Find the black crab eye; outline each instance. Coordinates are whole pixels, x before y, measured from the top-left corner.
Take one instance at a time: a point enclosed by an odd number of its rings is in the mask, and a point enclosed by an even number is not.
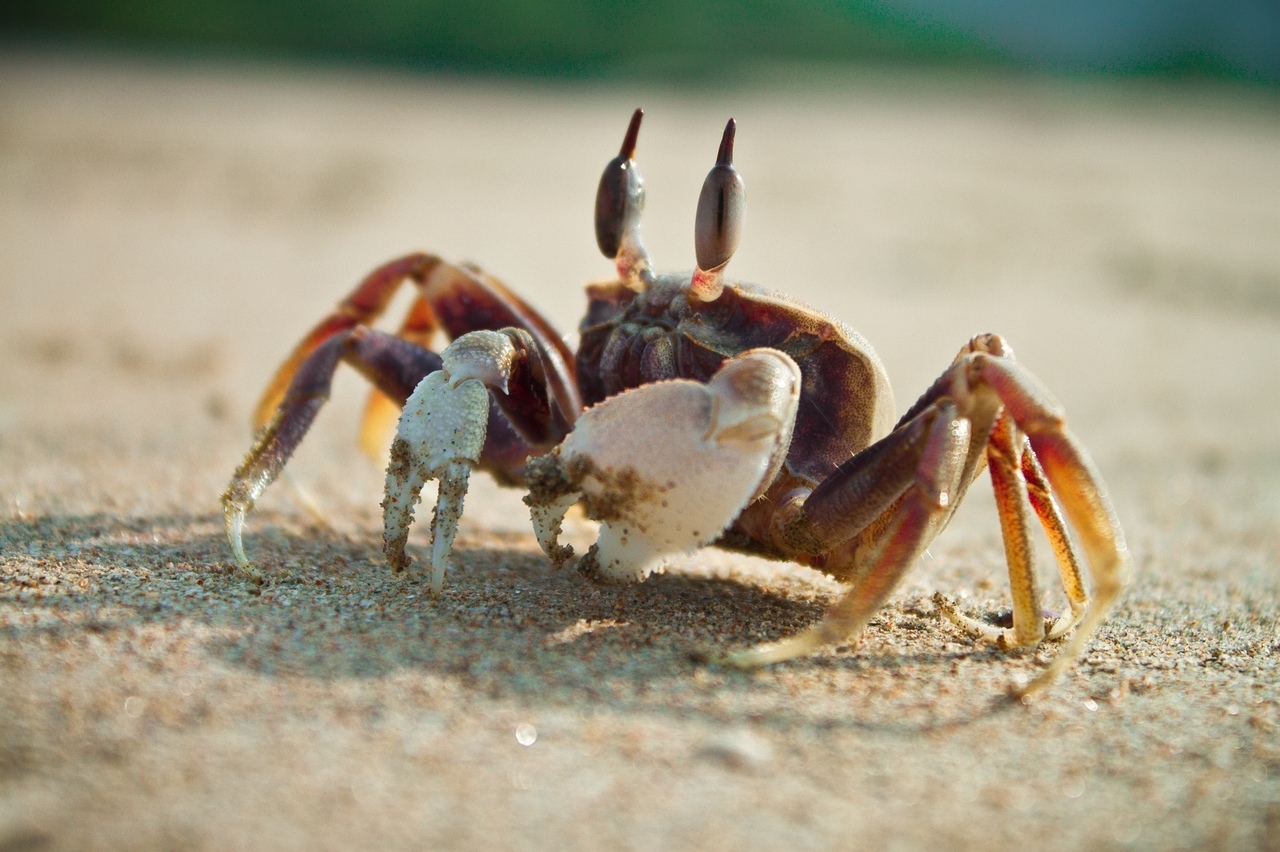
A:
[[[634,162],[634,155],[643,109],[635,109],[621,147],[619,154],[606,165],[598,187],[595,208],[595,228],[597,243],[603,255],[610,259],[616,259],[620,249],[622,238],[634,216],[638,216],[643,207],[644,194],[642,180]]]
[[[729,119],[721,141],[716,163],[706,177],[699,198],[695,223],[695,246],[698,268],[707,271],[716,269],[727,263],[739,245],[745,220],[745,183],[732,164],[733,145],[736,129],[735,120]]]

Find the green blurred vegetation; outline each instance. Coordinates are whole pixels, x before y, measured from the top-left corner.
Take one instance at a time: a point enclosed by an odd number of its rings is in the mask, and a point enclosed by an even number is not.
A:
[[[869,3],[852,0],[655,0],[648,2],[609,0],[276,0],[41,0],[0,12],[0,24],[11,36],[43,38],[70,36],[140,48],[371,61],[428,70],[580,77],[628,75],[705,77],[731,73],[760,62],[911,61],[982,62],[992,56],[968,40]]]
[[[728,79],[748,68],[770,64],[907,63],[1031,68],[1060,73],[1212,77],[1280,83],[1280,7],[1275,0],[469,0],[46,0],[0,5],[0,37],[11,43],[65,41],[183,54],[282,57],[367,62],[431,71],[591,78],[629,76]]]

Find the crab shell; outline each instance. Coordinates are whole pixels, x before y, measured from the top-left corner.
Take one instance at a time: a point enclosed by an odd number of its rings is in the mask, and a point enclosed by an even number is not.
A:
[[[589,302],[576,359],[578,383],[586,404],[593,405],[628,389],[675,377],[707,383],[726,360],[751,349],[770,349],[787,355],[800,369],[801,381],[794,429],[784,463],[772,471],[756,493],[766,498],[749,503],[720,543],[751,552],[793,558],[772,540],[773,503],[791,488],[813,489],[843,462],[890,432],[895,422],[895,404],[886,371],[871,346],[856,331],[789,296],[751,284],[729,283],[716,301],[703,304],[689,297],[690,276],[682,274],[658,277],[640,294],[617,281],[588,285]]]

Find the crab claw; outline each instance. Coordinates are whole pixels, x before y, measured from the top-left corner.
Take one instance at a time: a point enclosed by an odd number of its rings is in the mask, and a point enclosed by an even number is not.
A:
[[[801,377],[795,361],[775,350],[751,350],[726,362],[707,384],[678,379],[650,384],[616,395],[585,412],[564,442],[550,454],[531,460],[525,472],[531,492],[527,499],[540,545],[552,560],[561,565],[573,550],[558,543],[560,524],[569,506],[584,497],[588,515],[602,522],[599,538],[579,564],[579,571],[598,582],[633,582],[643,579],[670,556],[712,543],[768,483],[786,455],[797,410]]]
[[[488,386],[505,391],[516,350],[509,336],[496,331],[478,331],[461,336],[442,352],[443,367],[422,380],[408,399],[399,420],[387,471],[384,501],[384,552],[392,569],[400,572],[412,562],[405,550],[409,530],[424,482],[436,478],[440,484],[432,525],[430,589],[434,596],[440,593],[469,480],[470,470],[478,461],[485,442],[489,405]]]

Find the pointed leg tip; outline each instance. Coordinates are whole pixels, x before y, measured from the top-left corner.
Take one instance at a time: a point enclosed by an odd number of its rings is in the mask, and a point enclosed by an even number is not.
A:
[[[443,567],[438,570],[433,570],[429,583],[428,589],[429,595],[433,600],[437,600],[442,596],[445,571]]]
[[[767,648],[751,648],[725,652],[708,652],[705,663],[740,670],[748,670],[760,668],[770,662],[766,653]]]
[[[228,503],[225,509],[226,531],[237,567],[246,575],[255,582],[262,583],[264,579],[260,571],[250,563],[244,548],[242,538],[245,519],[245,509]]]
[[[412,557],[407,554],[403,542],[397,547],[395,543],[388,545],[384,545],[384,555],[388,566],[394,573],[399,574],[403,572],[411,565],[413,561]]]
[[[689,650],[687,654],[689,661],[698,665],[717,665],[721,664],[724,654],[720,651],[709,647],[696,647]]]

